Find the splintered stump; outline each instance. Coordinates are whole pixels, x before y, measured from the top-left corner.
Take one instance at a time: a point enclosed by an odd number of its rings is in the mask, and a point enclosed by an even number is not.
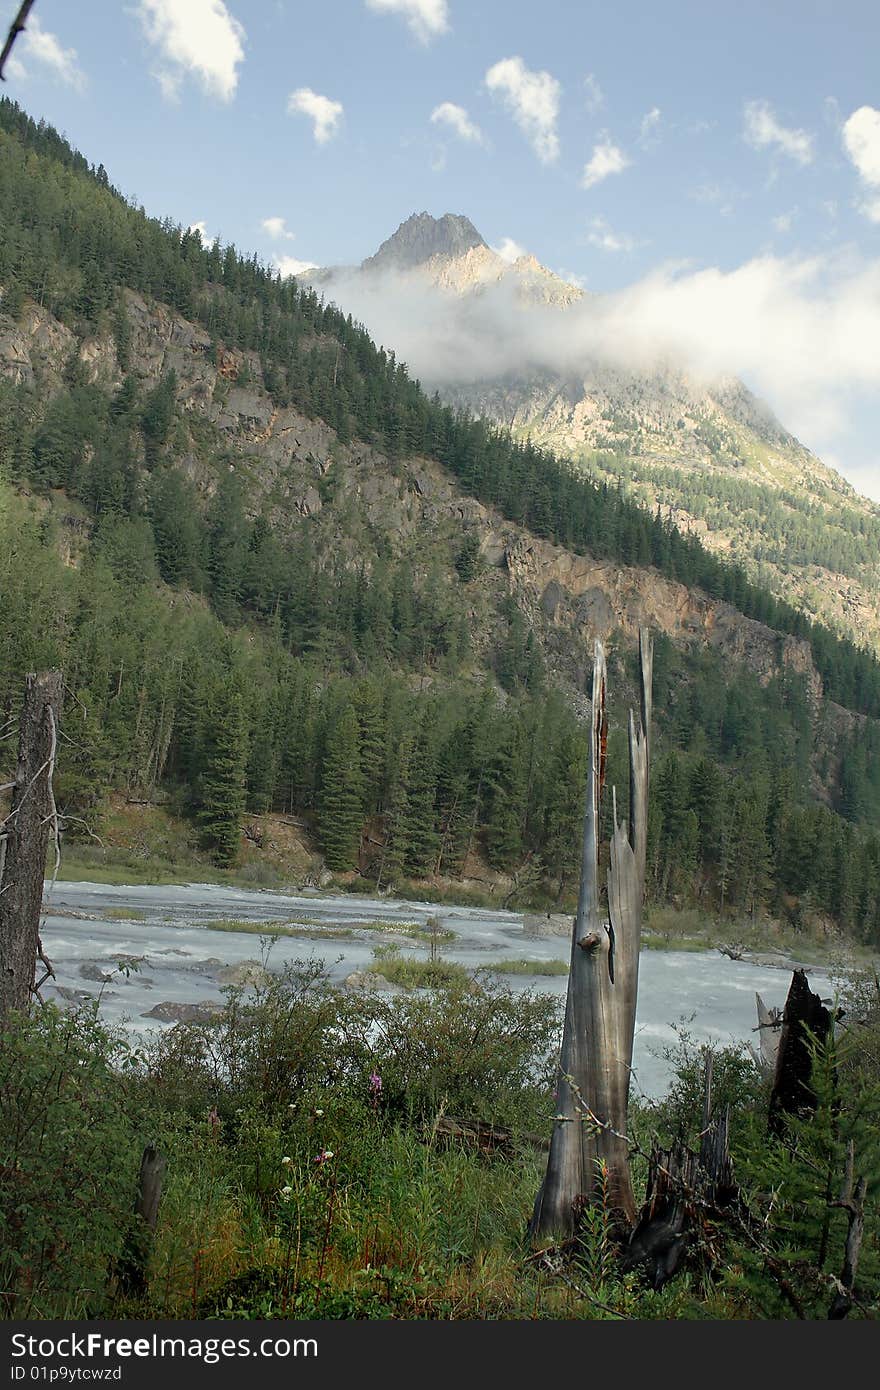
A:
[[[703,1266],[713,1267],[716,1262],[716,1230],[739,1197],[729,1153],[729,1111],[717,1118],[712,1117],[712,1091],[713,1057],[709,1054],[706,1065],[702,1132],[699,1149],[696,1153],[677,1140],[668,1150],[655,1146],[651,1153],[645,1203],[620,1259],[623,1271],[641,1269],[657,1290],[675,1274],[686,1254],[693,1252]]]
[[[607,1201],[612,1223],[628,1232],[635,1216],[626,1131],[635,1019],[646,854],[652,647],[645,630],[639,636],[640,674],[640,711],[629,719],[630,798],[628,826],[618,823],[615,799],[607,888],[607,911],[601,903],[599,875],[599,827],[607,748],[606,669],[602,644],[596,642],[579,901],[573,931],[569,980],[553,1129],[545,1178],[536,1200],[529,1232],[534,1236],[572,1236],[584,1203],[600,1198]]]
[[[771,1132],[778,1134],[784,1130],[785,1115],[810,1115],[816,1108],[816,1094],[812,1084],[812,1068],[816,1049],[825,1045],[830,1036],[832,1023],[831,1015],[818,996],[810,990],[804,969],[794,971],[783,1014],[776,1058],[773,1086],[769,1106],[769,1125]]]

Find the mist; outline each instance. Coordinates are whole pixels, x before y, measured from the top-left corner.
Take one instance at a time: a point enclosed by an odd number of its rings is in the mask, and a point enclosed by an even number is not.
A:
[[[678,369],[703,384],[738,376],[767,403],[788,429],[814,449],[845,455],[850,414],[856,406],[880,416],[876,394],[880,384],[880,262],[865,262],[846,255],[780,258],[759,256],[730,271],[666,264],[617,293],[586,296],[566,308],[538,302],[526,295],[516,272],[465,296],[432,286],[420,273],[337,271],[317,288],[360,322],[430,390],[545,375],[582,380],[599,365],[645,374],[660,369]],[[880,493],[880,465],[858,479],[863,490]]]

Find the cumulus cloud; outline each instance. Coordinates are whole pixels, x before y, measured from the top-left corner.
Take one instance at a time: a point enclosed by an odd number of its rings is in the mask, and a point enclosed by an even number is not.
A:
[[[584,168],[582,179],[582,188],[589,189],[612,175],[620,173],[629,166],[631,162],[621,149],[605,138],[594,146],[592,156]]]
[[[447,126],[464,141],[471,143],[484,144],[485,138],[481,130],[470,118],[466,109],[454,103],[447,101],[435,107],[431,114],[430,121],[435,124]]]
[[[456,296],[392,274],[340,277],[321,288],[360,321],[430,388],[547,374],[585,381],[598,365],[642,373],[665,367],[678,368],[705,382],[737,376],[764,397],[790,430],[813,446],[845,452],[852,404],[873,398],[880,388],[880,261],[861,262],[828,254],[809,258],[763,255],[730,270],[663,266],[619,292],[588,296],[564,309],[522,300],[514,273],[470,296]]]
[[[399,15],[404,19],[413,35],[419,42],[427,45],[433,39],[446,33],[449,28],[448,0],[366,0],[367,8],[378,13],[390,13]]]
[[[237,88],[239,66],[244,60],[245,30],[221,0],[138,0],[137,11],[148,42],[158,50],[160,65],[154,73],[166,98],[175,100],[184,77],[193,76],[207,93],[225,102],[231,101]]]
[[[294,239],[295,234],[286,229],[286,220],[279,216],[272,216],[264,219],[261,223],[262,229],[273,239]]]
[[[337,132],[344,114],[343,105],[306,87],[298,89],[289,95],[287,108],[288,114],[304,114],[312,120],[315,141],[319,144],[327,143]]]
[[[862,206],[863,212],[874,222],[880,223],[880,110],[865,105],[854,112],[843,125],[842,136],[845,148],[863,183],[869,191],[869,196]]]
[[[772,148],[784,154],[802,165],[811,164],[813,157],[813,137],[803,130],[787,128],[780,123],[767,100],[755,100],[746,103],[744,110],[744,139],[755,149]]]
[[[190,224],[188,229],[191,234],[196,232],[200,235],[202,242],[205,247],[218,244],[220,239],[218,235],[212,235],[208,232],[205,220],[201,219]]]
[[[527,254],[525,248],[510,237],[505,237],[496,245],[491,245],[490,249],[504,261],[509,264],[513,264],[514,262]]]
[[[546,71],[530,71],[520,56],[513,56],[499,61],[487,70],[484,80],[490,92],[499,96],[528,140],[541,162],[550,163],[557,159],[560,151],[557,127],[562,85]]]
[[[20,42],[19,56],[14,55],[9,59],[8,75],[19,80],[27,77],[30,63],[34,63],[66,85],[79,92],[84,91],[87,84],[86,76],[80,66],[77,51],[73,48],[64,48],[57,36],[42,26],[38,17],[33,14],[28,20]]]
[[[300,276],[309,271],[317,268],[315,263],[295,258],[291,256],[275,256],[272,263],[281,275],[282,279]]]
[[[588,234],[588,242],[598,248],[611,253],[627,252],[632,250],[636,244],[633,238],[627,235],[615,232],[602,217],[594,217],[590,225],[590,230]]]
[[[593,114],[601,109],[605,102],[604,94],[598,81],[593,73],[589,73],[584,80],[585,98],[585,106],[588,113]]]

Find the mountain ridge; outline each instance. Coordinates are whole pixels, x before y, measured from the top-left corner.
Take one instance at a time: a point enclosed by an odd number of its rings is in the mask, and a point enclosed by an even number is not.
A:
[[[641,371],[618,361],[584,360],[580,373],[570,366],[554,371],[529,364],[528,311],[537,309],[536,334],[547,335],[546,312],[560,311],[558,336],[565,337],[567,309],[589,314],[592,298],[525,255],[506,261],[472,228],[480,244],[461,251],[448,240],[437,250],[421,213],[414,219],[422,230],[421,257],[409,256],[405,267],[387,258],[385,298],[397,296],[396,329],[410,295],[416,318],[424,311],[423,293],[434,295],[429,307],[445,366],[442,380],[431,370],[430,341],[420,342],[416,368],[422,380],[453,406],[465,408],[567,458],[593,478],[621,484],[634,499],[656,511],[659,506],[680,530],[696,537],[714,553],[739,559],[754,579],[856,641],[880,653],[880,508],[814,455],[781,424],[770,407],[733,376],[708,381],[672,363]],[[382,317],[382,305],[358,296],[359,270],[318,272],[308,279],[344,307],[352,294],[369,327],[374,309]],[[510,369],[505,331],[508,317],[522,340],[523,370]],[[499,341],[501,369],[493,377],[493,332]],[[455,352],[455,342],[483,344],[477,353]],[[460,361],[473,375],[455,379],[455,364]],[[406,341],[389,343],[406,358]],[[382,245],[392,246],[401,229]]]

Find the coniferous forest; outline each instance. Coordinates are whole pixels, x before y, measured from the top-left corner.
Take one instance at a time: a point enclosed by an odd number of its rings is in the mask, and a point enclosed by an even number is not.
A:
[[[148,218],[56,134],[6,101],[2,104],[0,280],[6,321],[16,325],[31,302],[73,333],[71,353],[51,394],[7,372],[0,414],[3,504],[2,702],[11,715],[27,668],[61,665],[77,735],[64,749],[58,776],[73,838],[109,790],[169,790],[221,864],[235,861],[241,816],[275,809],[308,817],[329,870],[363,869],[379,883],[457,872],[475,849],[499,872],[538,861],[550,900],[573,891],[583,762],[576,711],[548,674],[541,646],[512,599],[499,602],[495,637],[473,650],[473,595],[482,584],[478,537],[470,530],[421,565],[355,524],[341,471],[332,466],[317,479],[324,509],[338,517],[333,548],[310,516],[281,528],[255,473],[233,467],[225,439],[177,403],[173,369],[153,380],[130,368],[132,327],[123,291],[147,294],[204,327],[212,356],[234,350],[255,355],[271,403],[327,422],[340,446],[364,440],[399,472],[414,454],[438,461],[461,490],[539,537],[620,565],[644,566],[735,605],[745,616],[808,641],[827,698],[858,715],[830,740],[799,676],[785,672],[762,686],[746,667],[730,670],[716,655],[659,641],[657,705],[659,748],[651,830],[650,889],[658,901],[698,901],[713,909],[816,911],[868,942],[880,933],[880,761],[880,667],[872,656],[806,620],[612,488],[594,486],[560,462],[425,396],[406,369],[339,311],[257,263]],[[96,383],[82,347],[103,332],[114,342],[119,384]],[[250,369],[242,356],[231,388],[249,386]],[[368,825],[374,847],[366,862],[359,848]]]

